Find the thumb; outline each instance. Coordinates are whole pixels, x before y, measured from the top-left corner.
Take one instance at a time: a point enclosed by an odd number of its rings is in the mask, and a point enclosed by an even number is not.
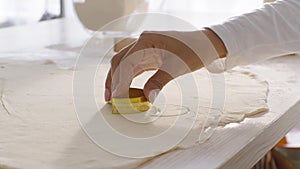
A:
[[[144,94],[151,103],[153,103],[155,99],[159,93],[166,84],[173,79],[173,77],[164,71],[160,70],[158,70],[147,82],[144,87]]]

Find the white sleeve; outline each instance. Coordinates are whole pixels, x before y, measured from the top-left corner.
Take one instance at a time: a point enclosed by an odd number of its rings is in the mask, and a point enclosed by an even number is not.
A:
[[[232,18],[222,24],[216,25],[209,27],[212,30],[223,40],[228,52],[225,62],[225,69],[232,69],[234,66],[250,64],[259,61],[282,55],[294,53],[299,53],[300,49],[300,0],[282,0],[274,3],[264,5],[264,7],[247,14]]]

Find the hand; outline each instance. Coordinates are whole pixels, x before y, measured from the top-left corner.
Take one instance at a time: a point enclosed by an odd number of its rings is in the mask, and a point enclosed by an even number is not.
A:
[[[221,39],[212,31],[208,29],[190,32],[164,31],[148,31],[141,34],[138,40],[129,45],[114,56],[111,61],[111,67],[108,73],[106,80],[105,100],[108,101],[113,97],[128,97],[128,92],[132,79],[147,70],[158,70],[147,82],[144,87],[144,94],[150,102],[153,102],[159,92],[168,82],[177,77],[197,70],[211,63],[220,57],[226,56],[227,51]]]

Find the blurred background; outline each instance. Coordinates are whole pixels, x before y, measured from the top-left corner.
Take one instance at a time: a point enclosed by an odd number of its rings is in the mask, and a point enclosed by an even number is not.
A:
[[[102,26],[112,20],[125,15],[142,12],[160,12],[172,14],[182,18],[198,26],[203,26],[219,22],[229,17],[250,11],[263,5],[263,0],[184,0],[186,1],[178,0],[25,0],[0,0],[0,28],[7,27],[59,18],[66,17],[76,17],[76,12],[80,20],[85,24],[89,24],[85,27],[92,28]],[[74,9],[74,5],[76,9],[77,13]]]
[[[12,26],[29,23],[42,21],[45,20],[58,18],[62,17],[63,11],[63,9],[62,0],[25,0],[27,1],[21,0],[0,0],[0,27],[7,27]]]

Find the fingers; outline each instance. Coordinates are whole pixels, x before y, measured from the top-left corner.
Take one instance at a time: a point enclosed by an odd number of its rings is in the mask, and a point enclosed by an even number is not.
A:
[[[111,67],[107,75],[105,85],[105,93],[104,98],[105,96],[105,101],[110,101],[112,96],[112,69],[115,70],[115,67],[119,64],[121,60],[132,47],[135,43],[133,43],[131,44],[125,48],[115,55],[111,61]]]
[[[110,69],[107,75],[105,85],[105,93],[104,98],[105,96],[105,101],[107,102],[111,100],[111,80],[112,82],[111,73],[111,69]]]
[[[129,97],[129,93],[128,92],[132,81],[135,76],[142,71],[139,66],[139,63],[141,63],[143,58],[144,58],[144,51],[140,49],[139,49],[137,42],[133,47],[129,49],[127,53],[122,57],[118,64],[112,63],[112,81],[111,85],[112,97],[115,98],[125,98]],[[132,52],[132,51],[136,51],[137,52]]]
[[[173,77],[164,71],[160,70],[158,70],[147,82],[144,87],[144,94],[151,103],[153,103],[158,94],[163,87],[169,82],[173,79]]]
[[[114,56],[113,57],[111,60],[111,75],[114,74],[115,71],[117,67],[121,61],[133,47],[136,43],[135,41],[134,43],[133,43],[129,45],[125,48],[123,49],[118,53]]]
[[[132,81],[134,77],[146,70],[151,69],[155,69],[158,67],[156,63],[153,67],[153,61],[157,57],[145,57],[146,55],[153,56],[153,48],[152,46],[148,47],[145,45],[144,40],[145,41],[142,35],[139,38],[136,43],[132,44],[131,48],[127,50],[126,54],[124,54],[118,61],[118,56],[116,59],[117,61],[113,61],[111,70],[112,68],[111,74],[112,72],[112,81],[111,85],[112,97],[118,98],[129,97],[129,96],[128,92]],[[152,52],[147,52],[147,48],[148,49]]]

